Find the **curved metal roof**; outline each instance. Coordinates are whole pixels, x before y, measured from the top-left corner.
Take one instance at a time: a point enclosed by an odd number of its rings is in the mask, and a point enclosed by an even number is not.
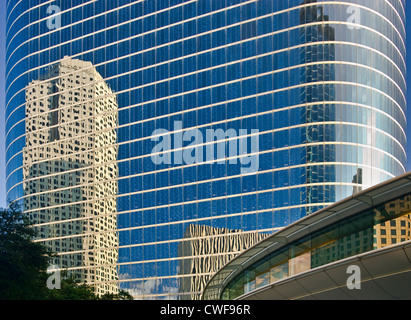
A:
[[[411,171],[401,176],[392,179],[372,187],[333,204],[313,214],[305,217],[275,233],[243,252],[229,262],[214,275],[208,282],[202,295],[202,299],[220,299],[223,289],[243,270],[252,264],[260,260],[269,254],[299,239],[334,223],[350,217],[358,213],[379,205],[408,193],[411,191]]]
[[[409,287],[411,280],[411,240],[380,249],[371,251],[334,262],[296,275],[262,287],[245,294],[236,299],[240,300],[355,300],[411,300],[411,291]],[[354,265],[360,269],[360,289],[348,289],[347,282],[349,275],[347,271],[348,267]]]

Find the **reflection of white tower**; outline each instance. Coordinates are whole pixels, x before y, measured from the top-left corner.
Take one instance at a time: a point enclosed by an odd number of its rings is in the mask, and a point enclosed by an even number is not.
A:
[[[116,270],[118,238],[116,234],[116,203],[118,167],[117,166],[116,128],[118,121],[118,105],[114,94],[95,69],[91,63],[65,58],[44,77],[31,83],[26,90],[26,146],[24,150],[24,163],[23,167],[25,196],[24,209],[35,224],[39,232],[39,240],[50,247],[59,256],[55,260],[62,268],[66,268],[82,280],[95,285],[96,294],[113,293],[117,292],[117,274]]]

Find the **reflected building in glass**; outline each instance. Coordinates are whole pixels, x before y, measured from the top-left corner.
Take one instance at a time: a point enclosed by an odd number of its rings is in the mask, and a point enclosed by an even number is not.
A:
[[[180,285],[200,275],[205,282],[215,272],[209,267],[180,269],[192,258],[178,251],[202,239],[197,232],[185,233],[190,227],[237,231],[245,237],[255,234],[271,234],[296,221],[352,194],[405,172],[406,113],[404,0],[389,0],[332,2],[300,0],[71,0],[9,0],[7,6],[7,53],[6,116],[7,198],[20,202],[45,233],[42,239],[67,259],[67,265],[85,275],[92,269],[95,277],[88,282],[129,290],[136,299],[177,299],[200,296],[201,287]],[[69,61],[80,61],[101,75],[101,79],[78,85],[85,88],[100,83],[114,99],[102,114],[107,115],[98,130],[101,138],[88,140],[88,125],[99,126],[98,113],[79,115],[61,110],[65,75],[55,76],[52,70]],[[230,239],[217,232],[210,234],[210,244],[219,237],[223,250],[210,251],[211,259],[228,254]],[[38,117],[31,99],[35,99],[44,110]],[[80,96],[67,94],[66,104]],[[40,83],[47,87],[40,96]],[[87,92],[67,89],[82,95]],[[88,159],[93,150],[95,158]]]
[[[52,259],[55,265],[66,270],[78,279],[94,285],[97,294],[116,293],[118,280],[116,264],[118,259],[118,245],[116,211],[117,179],[118,171],[116,162],[117,156],[116,137],[117,115],[117,104],[115,96],[91,63],[65,58],[39,79],[31,82],[26,89],[26,146],[23,150],[23,160],[24,210],[33,222],[38,234],[37,239],[58,255]]]
[[[301,178],[307,186],[302,194],[301,203],[306,203],[306,214],[312,213],[319,209],[315,206],[325,198],[329,202],[335,201],[336,195],[334,191],[335,185],[323,184],[323,189],[319,192],[317,184],[327,181],[335,181],[335,166],[329,165],[336,162],[336,146],[331,142],[336,141],[336,108],[335,103],[336,99],[334,83],[336,79],[335,66],[336,53],[335,48],[335,30],[328,22],[330,17],[324,13],[324,7],[320,5],[314,5],[316,1],[305,0],[300,11],[300,24],[307,26],[300,29],[300,44],[312,43],[314,45],[306,45],[300,46],[300,63],[306,67],[301,69],[301,76],[300,83],[308,84],[300,89],[300,102],[306,104],[301,109],[301,118],[300,122],[302,126],[304,141],[306,148],[302,148],[301,163],[306,163],[307,167]],[[319,142],[324,142],[321,146]]]
[[[383,248],[410,240],[411,240],[411,214],[408,214],[389,221],[385,221],[374,227],[373,244],[374,248]],[[381,217],[391,216],[398,212],[406,210],[411,211],[411,194],[405,197],[397,199],[388,203],[383,207],[375,210],[376,213]]]
[[[187,227],[184,238],[188,241],[182,241],[178,248],[179,255],[181,263],[179,267],[179,275],[181,275],[179,286],[180,298],[186,300],[194,300],[199,299],[198,291],[203,291],[209,278],[209,275],[215,273],[237,255],[243,251],[267,237],[267,234],[255,232],[249,233],[245,233],[240,230],[221,229],[203,225],[196,225],[192,224]],[[192,275],[188,278],[186,275]]]

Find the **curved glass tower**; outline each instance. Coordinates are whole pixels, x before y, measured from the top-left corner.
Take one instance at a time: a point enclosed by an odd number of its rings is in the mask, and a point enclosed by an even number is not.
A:
[[[6,144],[8,200],[20,202],[39,230],[38,239],[59,254],[54,263],[94,286],[99,294],[126,288],[138,299],[197,299],[210,277],[232,257],[269,234],[305,216],[361,190],[404,173],[406,163],[405,0],[355,0],[338,1],[290,0],[7,0]]]

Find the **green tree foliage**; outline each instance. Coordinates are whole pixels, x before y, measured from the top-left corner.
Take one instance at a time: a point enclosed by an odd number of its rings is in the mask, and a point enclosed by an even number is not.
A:
[[[117,294],[106,294],[100,297],[99,299],[102,300],[133,300],[133,298],[129,293],[128,291],[123,290],[119,290],[119,293]]]
[[[19,206],[11,204],[9,209],[0,209],[0,299],[11,299],[15,300],[36,299],[41,299],[45,295],[47,276],[46,271],[51,253],[45,247],[38,243],[33,242],[32,239],[35,235],[34,229],[30,227],[30,223],[25,215],[20,211]]]
[[[98,298],[94,293],[92,287],[85,284],[78,283],[75,279],[71,277],[67,277],[66,273],[65,271],[62,275],[61,285],[61,289],[53,289],[47,290],[45,299],[48,300],[97,300]]]
[[[50,275],[46,273],[50,260],[54,254],[41,244],[33,241],[35,234],[35,230],[27,218],[16,204],[11,204],[8,209],[0,209],[0,300],[133,300],[132,296],[126,291],[120,290],[118,294],[107,294],[101,297],[95,295],[92,287],[86,284],[79,284],[74,278],[68,277],[66,271],[61,274],[61,289],[47,289],[47,280]]]
[[[80,283],[72,277],[67,277],[67,273],[63,272],[62,276],[61,287],[60,289],[53,289],[47,291],[47,300],[133,300],[133,298],[128,292],[120,289],[118,294],[106,294],[100,297],[95,295],[92,287],[84,283]]]

